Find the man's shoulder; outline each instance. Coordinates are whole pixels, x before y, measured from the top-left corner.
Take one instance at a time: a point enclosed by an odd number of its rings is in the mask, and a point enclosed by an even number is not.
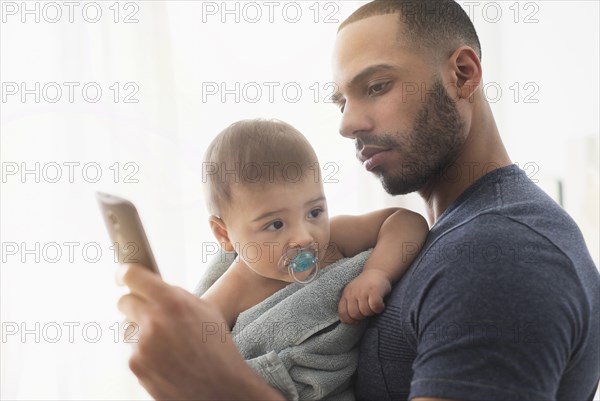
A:
[[[531,233],[549,237],[552,231],[578,231],[578,227],[573,220],[559,204],[528,178],[524,171],[515,166],[508,166],[486,175],[466,190],[448,209],[432,229],[432,233],[436,233],[440,237],[451,234],[454,229],[461,226],[469,226],[473,230],[483,231],[496,230],[504,228],[509,230],[517,224],[530,228]],[[488,220],[492,217],[496,217],[495,223],[498,227],[490,227]]]
[[[555,283],[560,283],[578,293],[583,285],[582,272],[598,273],[589,257],[573,255],[565,243],[556,241],[547,231],[517,218],[496,213],[482,213],[441,233],[434,234],[428,241],[419,257],[412,266],[406,284],[406,293],[417,297],[426,288],[435,288],[439,296],[461,289],[475,295],[521,287],[525,290],[541,287],[548,294],[562,290]],[[586,244],[579,244],[584,248]]]
[[[534,257],[540,256],[542,252],[551,253],[555,256],[564,254],[562,246],[551,239],[545,229],[533,225],[526,221],[514,216],[488,211],[476,215],[441,232],[434,232],[432,236],[428,241],[420,259],[419,263],[429,263],[434,261],[442,266],[446,264],[452,265],[470,263],[510,263],[515,264],[530,263]]]
[[[420,308],[425,298],[438,300],[453,299],[460,293],[461,304],[478,308],[481,300],[486,300],[487,305],[502,310],[510,300],[531,301],[532,305],[554,306],[564,301],[566,295],[581,308],[591,305],[597,297],[593,294],[600,289],[600,277],[589,255],[574,255],[561,244],[548,237],[545,232],[514,218],[492,213],[484,213],[430,240],[411,270],[402,288],[401,296],[405,305],[412,305],[408,309]]]

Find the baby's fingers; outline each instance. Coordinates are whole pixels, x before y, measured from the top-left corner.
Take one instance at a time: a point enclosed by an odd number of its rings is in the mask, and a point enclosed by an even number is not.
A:
[[[340,301],[338,305],[338,312],[340,319],[341,323],[351,324],[355,323],[353,319],[350,316],[348,312],[348,301],[347,297],[343,296]]]
[[[370,296],[367,294],[358,299],[358,304],[360,311],[360,319],[363,319],[367,317],[371,316],[376,313],[372,309],[371,305],[370,304]]]
[[[381,313],[384,309],[385,308],[385,304],[382,297],[376,295],[373,295],[369,296],[368,301],[369,308],[372,312],[372,314],[377,314]]]
[[[360,306],[360,305],[357,299],[353,298],[349,298],[348,301],[348,314],[353,321],[357,321],[363,318],[361,313]]]
[[[353,286],[353,282],[351,282],[343,291],[338,307],[338,311],[340,319],[343,323],[352,324],[358,323],[354,318],[359,307],[356,304],[356,297],[354,293]]]

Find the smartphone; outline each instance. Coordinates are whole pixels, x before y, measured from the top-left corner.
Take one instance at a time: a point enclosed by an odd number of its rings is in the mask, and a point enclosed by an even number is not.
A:
[[[117,259],[119,263],[134,263],[144,265],[152,271],[160,276],[158,268],[153,255],[139,215],[133,203],[123,198],[113,195],[101,192],[97,192],[96,197],[111,240],[113,244]]]

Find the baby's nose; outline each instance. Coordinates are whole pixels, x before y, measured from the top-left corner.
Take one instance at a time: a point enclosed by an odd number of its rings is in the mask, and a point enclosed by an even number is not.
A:
[[[302,248],[306,247],[310,245],[315,241],[311,233],[303,228],[296,230],[289,244],[289,248]]]

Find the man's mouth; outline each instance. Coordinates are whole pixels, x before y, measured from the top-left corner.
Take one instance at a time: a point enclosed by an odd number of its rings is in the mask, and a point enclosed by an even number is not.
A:
[[[360,160],[367,171],[371,171],[378,166],[382,164],[391,153],[391,149],[382,148],[374,147],[365,147],[357,155]]]

